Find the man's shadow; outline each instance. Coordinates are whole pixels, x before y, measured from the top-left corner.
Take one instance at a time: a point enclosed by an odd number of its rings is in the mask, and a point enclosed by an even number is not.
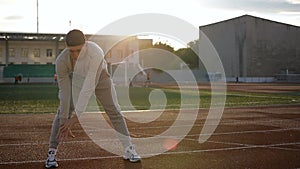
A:
[[[124,169],[142,169],[142,162],[139,162],[133,163],[126,160],[124,160]]]

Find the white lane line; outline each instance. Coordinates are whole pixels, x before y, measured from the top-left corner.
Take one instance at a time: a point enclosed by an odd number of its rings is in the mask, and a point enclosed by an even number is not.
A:
[[[118,141],[120,139],[103,139],[99,140],[86,140],[70,141],[66,141],[61,144],[72,144],[76,143],[74,144],[81,143],[87,143],[102,142],[110,142],[116,140]],[[31,143],[23,143],[7,144],[0,144],[0,147],[13,146],[30,146],[43,145],[47,145],[50,143],[48,142],[33,142]]]
[[[300,149],[293,148],[289,148],[277,147],[280,146],[297,145],[300,145],[298,144],[297,143],[300,143],[300,142],[296,142],[296,143],[297,144],[285,143],[279,143],[270,145],[266,145],[266,148],[279,149],[291,151],[300,151]],[[255,146],[265,146],[263,145],[247,144],[238,143],[228,142],[211,141],[206,141],[208,142],[220,144],[226,144],[231,145],[244,146],[248,147]],[[196,139],[195,141],[197,141]]]
[[[105,159],[118,158],[122,156],[112,156],[96,157],[89,157],[77,158],[61,159],[56,159],[59,161],[77,161],[81,160],[79,161],[88,160],[94,160]],[[29,161],[14,161],[4,162],[0,162],[0,165],[4,165],[19,164],[34,163],[38,163],[45,162],[45,160],[31,160]]]
[[[163,154],[173,154],[190,153],[194,153],[211,152],[221,151],[236,150],[248,149],[257,148],[267,148],[279,146],[297,145],[299,145],[300,143],[300,142],[293,142],[291,143],[283,143],[275,144],[259,145],[243,146],[238,147],[222,148],[214,149],[198,150],[185,151],[177,152],[167,152]]]
[[[262,130],[250,130],[246,131],[232,132],[216,133],[209,134],[211,133],[204,133],[200,135],[210,135],[215,136],[220,135],[224,135],[241,134],[250,134],[248,133],[253,134],[259,133],[276,132],[286,131],[295,130],[300,130],[300,128],[287,128],[283,129],[278,129]],[[199,136],[199,134],[191,134],[189,135],[183,135],[169,136],[166,137],[175,137],[192,136]],[[134,132],[135,134],[142,135],[150,137],[154,135],[153,134],[141,133]]]
[[[223,135],[242,134],[249,134],[249,133],[253,134],[258,133],[277,132],[295,130],[300,130],[300,128],[287,128],[285,129],[280,129],[262,130],[243,131],[237,132],[231,132],[217,133],[213,133],[212,136]],[[37,145],[41,145],[50,144],[47,142],[32,142],[30,143],[24,143],[6,144],[0,144],[0,147],[13,146],[28,146]],[[92,140],[82,140],[78,141],[67,141],[62,144],[83,143],[93,142]],[[192,134],[190,135],[182,136],[184,135],[170,136],[161,136],[161,138],[165,138],[174,137],[174,138],[179,137],[194,136],[199,136],[199,134]],[[153,134],[142,133],[138,133],[134,132],[134,134],[151,137]],[[111,139],[104,139],[100,140],[96,140],[97,142],[101,141],[105,142],[107,141],[111,141]],[[97,130],[88,130],[91,131],[99,131]],[[208,134],[202,134],[205,135],[210,135]],[[101,130],[100,128],[99,130]],[[185,139],[187,139],[186,137]]]
[[[232,132],[216,133],[211,134],[213,135],[224,135],[239,134],[255,133],[259,133],[274,132],[288,131],[291,130],[300,130],[300,128],[298,127],[296,128],[290,128],[278,129],[262,130],[252,130],[244,131]],[[208,134],[202,134],[205,135],[210,135]],[[196,135],[190,135],[193,136],[198,136]]]
[[[214,152],[222,151],[239,150],[247,149],[260,148],[267,148],[279,146],[295,145],[299,145],[300,143],[300,142],[294,142],[290,143],[283,143],[277,144],[259,145],[242,146],[238,147],[222,148],[213,149],[197,150],[182,151],[174,152],[166,152],[160,155],[164,155],[183,154],[195,153]],[[94,157],[76,158],[62,159],[58,159],[58,161],[69,161],[88,160],[93,160],[106,159],[119,158],[122,156],[106,156],[102,157]],[[0,162],[0,165],[22,164],[31,163],[40,163],[46,161],[44,160],[33,160],[29,161],[14,161],[4,162]],[[158,155],[156,154],[141,154],[143,157],[143,155],[147,156]]]
[[[253,133],[278,131],[295,130],[300,130],[300,127],[297,127],[293,128],[276,129],[264,130],[258,130],[248,131],[232,132],[218,133],[214,133],[214,135],[221,135],[236,134]],[[153,126],[149,127],[132,127],[129,129],[157,129],[168,128],[171,126]],[[87,132],[91,132],[109,130],[114,130],[110,128],[100,128],[98,129],[92,129],[84,130]],[[20,134],[29,134],[45,133],[49,133],[50,131],[47,132],[43,131],[25,131]],[[172,126],[177,128],[186,127],[201,127],[204,125],[200,125],[194,124],[196,125],[180,125]],[[11,132],[7,133],[0,133],[0,135],[13,135],[17,133],[19,134],[21,133],[19,132]],[[78,130],[74,130],[73,133],[81,132],[85,132],[84,131]],[[202,134],[205,135],[209,135],[207,134]],[[220,125],[224,125],[226,124],[222,124]]]
[[[228,142],[212,141],[207,141],[205,142],[220,144],[230,145],[239,146],[249,147],[254,146],[265,146],[263,145],[247,144],[237,143],[232,142]],[[271,146],[266,148],[278,149],[290,151],[300,151],[300,149],[295,148],[291,148],[277,147],[276,146],[288,146],[284,143],[279,143],[281,144],[274,144],[275,146]],[[198,139],[196,139],[184,138],[184,140],[194,141],[198,141]],[[296,146],[300,144],[290,144],[288,145],[292,145]],[[284,145],[281,145],[282,144]]]

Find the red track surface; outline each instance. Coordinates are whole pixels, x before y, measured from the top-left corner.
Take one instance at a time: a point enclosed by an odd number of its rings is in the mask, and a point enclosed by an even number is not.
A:
[[[300,105],[293,105],[291,106],[275,106],[232,108],[225,109],[221,121],[213,135],[206,142],[201,144],[198,142],[199,134],[205,121],[208,110],[204,109],[199,110],[199,115],[191,130],[185,138],[177,145],[176,149],[149,158],[145,158],[139,163],[130,163],[124,160],[120,157],[104,150],[92,141],[78,123],[72,130],[76,136],[60,146],[58,155],[59,165],[59,169],[89,169],[87,168],[96,169],[162,169],[182,169],[231,168],[290,169],[300,168]],[[0,115],[0,168],[19,169],[29,169],[44,168],[44,162],[48,148],[48,142],[53,118],[55,114],[32,114],[30,115]],[[173,123],[177,113],[176,111],[166,111],[160,118],[153,122],[145,124],[128,121],[129,130],[134,137],[141,137],[152,136],[160,133],[167,129]],[[132,117],[147,116],[148,112],[137,112],[125,114]],[[272,90],[262,85],[248,87],[252,90],[254,88],[264,90],[264,92]],[[293,91],[299,91],[298,86],[294,86]],[[244,88],[240,83],[240,91]],[[228,87],[232,87],[237,90],[233,85]]]

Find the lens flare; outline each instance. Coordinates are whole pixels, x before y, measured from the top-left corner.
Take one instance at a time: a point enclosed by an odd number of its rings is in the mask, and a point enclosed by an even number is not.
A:
[[[151,131],[145,131],[145,137],[133,137],[132,142],[135,146],[138,153],[144,158],[164,153],[164,152],[176,150],[179,144],[185,137],[189,133],[198,117],[200,105],[200,96],[198,82],[194,73],[183,61],[182,59],[170,51],[161,49],[142,49],[132,53],[122,61],[115,62],[115,68],[112,77],[114,83],[123,85],[118,91],[118,98],[113,101],[129,110],[139,112],[131,102],[130,95],[130,81],[136,77],[141,76],[144,78],[147,70],[160,70],[155,72],[160,75],[158,78],[165,80],[170,77],[175,81],[178,87],[180,98],[178,113],[171,126],[160,132],[153,135],[151,134],[158,126],[150,127]],[[199,143],[203,143],[212,135],[219,123],[223,112],[226,98],[226,87],[224,70],[218,54],[209,39],[197,28],[185,21],[176,17],[162,14],[139,14],[120,19],[99,30],[95,36],[88,39],[91,41],[97,41],[98,35],[123,35],[119,38],[114,39],[109,43],[104,45],[107,51],[117,46],[117,44],[128,37],[146,35],[153,35],[169,37],[186,44],[199,38],[199,50],[191,49],[196,53],[206,69],[207,73],[217,73],[222,75],[220,81],[211,80],[211,106],[206,120],[199,136]],[[123,149],[119,138],[128,137],[117,132],[106,120],[104,116],[100,114],[96,116],[94,112],[99,113],[97,104],[97,100],[93,94],[88,105],[87,110],[91,110],[91,113],[82,113],[79,119],[81,126],[93,141],[102,148],[114,154],[123,155]],[[161,90],[152,90],[148,99],[143,101],[150,103],[149,112],[156,112],[143,115],[123,114],[126,119],[140,125],[135,128],[146,130],[143,126],[147,123],[151,123],[158,119],[167,107],[169,100],[166,94]],[[75,75],[72,80],[72,88],[80,88],[84,79]],[[72,90],[74,105],[79,99],[76,90]],[[151,83],[155,83],[155,73],[152,73],[151,78],[150,85],[145,87],[151,88]],[[187,88],[193,92],[192,95],[185,92]],[[149,61],[146,56],[151,56],[151,60]],[[136,44],[128,47],[133,49]],[[179,72],[173,70],[180,70],[180,74]],[[144,136],[144,132],[140,135]]]
[[[176,150],[179,142],[175,139],[165,139],[163,143],[164,148],[169,151],[173,151]]]

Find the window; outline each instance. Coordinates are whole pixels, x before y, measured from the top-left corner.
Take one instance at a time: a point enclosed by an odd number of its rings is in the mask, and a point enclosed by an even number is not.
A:
[[[28,55],[28,48],[22,48],[21,51],[21,56],[23,57],[27,57]]]
[[[15,55],[15,49],[13,48],[9,48],[9,57],[14,57]]]
[[[46,52],[46,56],[48,57],[52,57],[53,53],[53,50],[51,49],[47,49]]]
[[[40,57],[40,49],[34,49],[33,52],[34,57]]]

